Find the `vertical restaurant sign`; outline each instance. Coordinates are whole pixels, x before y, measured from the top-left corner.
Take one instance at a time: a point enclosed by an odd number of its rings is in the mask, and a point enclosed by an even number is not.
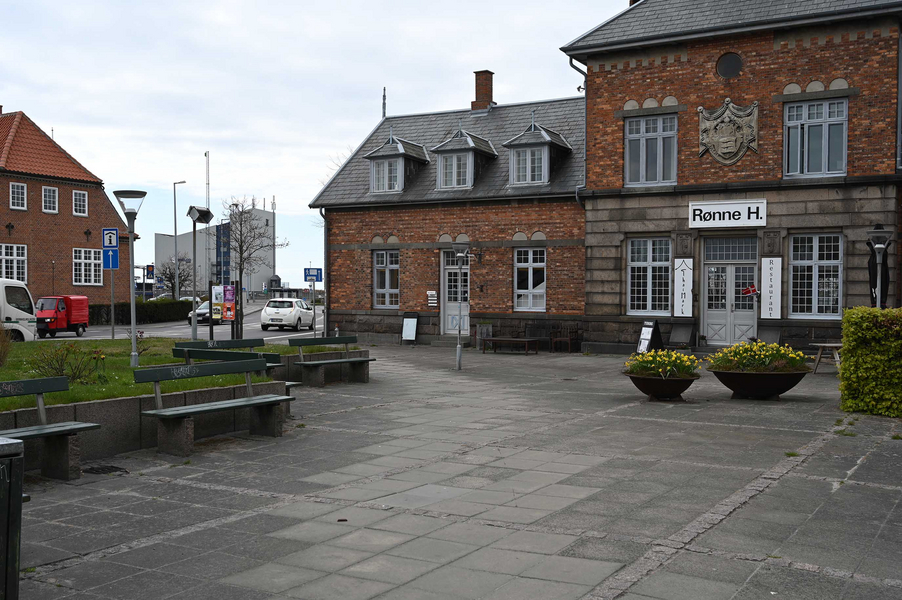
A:
[[[692,317],[692,311],[693,266],[693,258],[684,258],[680,259],[676,259],[674,286],[674,317]]]
[[[761,314],[762,319],[781,319],[782,269],[782,257],[770,257],[762,259],[761,280],[761,296],[760,300]]]

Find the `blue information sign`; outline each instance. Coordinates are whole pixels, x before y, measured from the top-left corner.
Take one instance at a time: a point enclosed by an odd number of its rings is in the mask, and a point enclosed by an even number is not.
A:
[[[304,277],[306,282],[322,282],[322,268],[304,268]]]
[[[105,249],[102,251],[103,261],[103,269],[114,270],[119,270],[119,249]]]
[[[118,228],[102,228],[102,249],[118,249],[119,245],[119,239]]]

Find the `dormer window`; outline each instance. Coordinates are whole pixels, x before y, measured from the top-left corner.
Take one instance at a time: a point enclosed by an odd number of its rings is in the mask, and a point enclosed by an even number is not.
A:
[[[372,187],[373,192],[392,192],[401,189],[399,183],[399,164],[402,159],[398,158],[392,159],[372,161],[373,178]]]
[[[502,144],[510,150],[510,185],[538,185],[548,183],[555,165],[559,163],[561,159],[572,152],[572,148],[567,140],[561,134],[542,126],[535,122],[534,113],[531,125],[522,133]]]
[[[363,156],[371,161],[370,189],[372,193],[397,193],[403,191],[405,185],[405,181],[414,177],[420,165],[430,162],[427,151],[423,145],[412,142],[395,137],[390,126],[388,140],[381,146]]]
[[[441,156],[441,173],[440,188],[458,188],[470,186],[470,170],[469,165],[472,153],[466,152],[467,153],[447,154]]]
[[[440,190],[468,188],[472,187],[481,169],[489,160],[493,160],[497,155],[491,141],[463,130],[460,121],[458,131],[450,138],[432,149],[440,158],[437,173],[436,187]]]
[[[548,181],[544,166],[548,163],[545,159],[545,153],[548,149],[542,146],[537,148],[519,149],[511,151],[513,155],[512,166],[512,183],[517,184],[527,184],[544,183]]]

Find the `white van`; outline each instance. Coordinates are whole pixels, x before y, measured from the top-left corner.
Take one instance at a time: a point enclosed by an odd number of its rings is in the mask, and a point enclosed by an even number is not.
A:
[[[0,325],[11,333],[13,341],[34,341],[36,334],[36,319],[34,303],[30,293],[24,283],[16,280],[0,278]]]

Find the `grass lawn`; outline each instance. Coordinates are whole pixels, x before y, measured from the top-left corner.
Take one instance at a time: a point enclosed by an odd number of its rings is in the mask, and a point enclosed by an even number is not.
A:
[[[133,369],[129,366],[131,349],[130,340],[88,340],[68,341],[14,343],[7,364],[0,369],[0,381],[40,378],[30,364],[38,348],[55,344],[74,344],[89,352],[99,350],[105,358],[103,362],[105,370],[106,382],[83,384],[70,383],[70,391],[45,394],[45,404],[51,405],[130,396],[153,394],[153,384],[134,384]],[[162,392],[166,393],[203,388],[244,384],[244,374],[237,374],[162,382]],[[172,358],[171,350],[177,340],[164,338],[147,338],[141,343],[149,349],[140,356],[141,367],[178,363],[182,360]],[[34,396],[0,398],[0,412],[35,406]],[[298,349],[283,345],[274,345],[253,349],[257,351],[284,354],[296,354]],[[269,381],[271,378],[254,376],[253,382]]]

